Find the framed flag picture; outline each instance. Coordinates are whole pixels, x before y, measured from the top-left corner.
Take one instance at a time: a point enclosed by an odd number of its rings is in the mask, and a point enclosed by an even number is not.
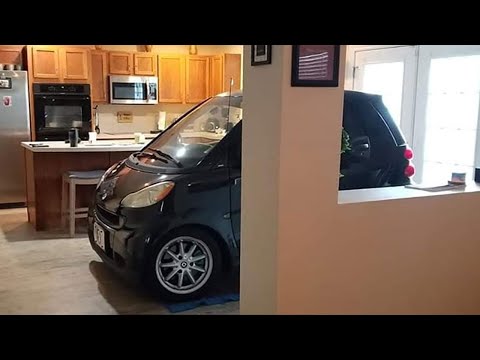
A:
[[[340,45],[292,45],[292,67],[291,86],[300,87],[338,87],[339,67],[339,61]]]

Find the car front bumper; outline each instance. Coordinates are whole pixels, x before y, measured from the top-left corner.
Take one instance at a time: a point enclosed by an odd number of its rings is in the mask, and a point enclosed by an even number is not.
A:
[[[150,241],[150,236],[139,229],[130,230],[120,229],[115,229],[108,225],[97,216],[95,210],[90,210],[88,218],[88,234],[90,243],[92,248],[99,256],[103,262],[124,278],[132,282],[137,283],[141,282],[145,265],[145,261],[144,257],[145,251],[145,241]],[[93,224],[96,223],[105,231],[105,250],[100,247],[95,241],[93,231]]]

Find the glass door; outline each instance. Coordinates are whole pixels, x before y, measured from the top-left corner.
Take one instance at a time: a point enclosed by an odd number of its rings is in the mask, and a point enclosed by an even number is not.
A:
[[[476,45],[463,46],[459,45],[421,45],[419,57],[419,72],[415,124],[415,133],[414,146],[416,153],[416,165],[417,171],[414,180],[418,182],[429,183],[444,183],[451,178],[451,172],[456,171],[466,172],[468,181],[473,179],[477,141],[480,95],[480,46]]]
[[[354,73],[353,86],[354,90],[381,95],[385,104],[394,120],[400,127],[408,143],[411,144],[413,139],[413,122],[414,114],[416,78],[417,74],[416,67],[416,47],[412,46],[400,46],[368,50],[359,50],[355,52],[354,61]]]

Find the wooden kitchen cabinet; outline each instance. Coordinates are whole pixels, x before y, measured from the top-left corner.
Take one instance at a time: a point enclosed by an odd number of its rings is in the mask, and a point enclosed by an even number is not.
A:
[[[210,96],[210,57],[206,56],[196,56],[190,55],[186,57],[186,76],[185,99],[185,103],[198,103],[204,100]]]
[[[107,52],[95,50],[91,52],[91,74],[92,78],[91,83],[91,96],[93,102],[104,103],[108,102],[108,73]]]
[[[233,78],[233,84],[231,88],[232,92],[241,88],[241,54],[221,54],[223,55],[212,56],[210,60],[210,95],[214,96],[220,93],[230,91],[230,82]]]
[[[134,61],[134,75],[145,76],[155,76],[157,73],[157,55],[152,53],[136,53],[133,55]]]
[[[32,46],[31,49],[33,76],[34,81],[38,81],[47,80],[53,82],[76,82],[89,83],[89,49],[85,48],[64,47],[54,46]]]
[[[109,74],[116,75],[131,75],[133,67],[132,65],[133,61],[133,54],[128,52],[109,52]]]
[[[8,46],[0,45],[0,64],[22,64],[23,62],[23,53],[22,55],[23,46]]]
[[[159,54],[158,59],[159,93],[159,103],[199,103],[207,98],[230,90],[230,79],[233,79],[232,92],[241,88],[241,54],[224,54],[212,56],[187,56],[176,54]]]
[[[59,51],[58,47],[52,46],[32,46],[33,77],[37,79],[60,79],[59,56]]]
[[[60,54],[62,74],[62,78],[66,80],[81,80],[88,81],[89,77],[89,50],[84,48],[64,48],[63,46],[60,50]]]
[[[185,56],[181,55],[159,55],[158,58],[159,92],[159,103],[184,103],[185,99]]]

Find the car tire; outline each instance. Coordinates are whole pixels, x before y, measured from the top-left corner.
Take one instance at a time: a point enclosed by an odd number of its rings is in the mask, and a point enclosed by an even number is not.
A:
[[[149,262],[147,270],[147,277],[150,288],[160,300],[178,302],[196,299],[203,295],[216,284],[220,278],[222,266],[222,255],[217,241],[207,232],[201,229],[195,229],[191,228],[174,232],[158,241]]]

